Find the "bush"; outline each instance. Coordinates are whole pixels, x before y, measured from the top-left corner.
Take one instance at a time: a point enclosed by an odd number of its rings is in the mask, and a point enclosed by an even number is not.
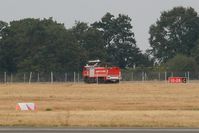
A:
[[[177,54],[179,55],[177,55],[173,58],[169,60],[166,64],[168,70],[171,71],[196,71],[198,70],[198,66],[194,58],[185,56],[183,55]]]

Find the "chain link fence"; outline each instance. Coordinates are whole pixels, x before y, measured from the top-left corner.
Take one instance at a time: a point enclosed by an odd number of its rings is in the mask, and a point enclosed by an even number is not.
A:
[[[169,77],[185,77],[190,79],[191,80],[199,80],[199,73],[191,72],[123,72],[122,75],[123,80],[126,81],[141,81],[145,80],[146,81],[157,80],[161,81],[169,79],[167,78]]]
[[[77,83],[79,82],[83,82],[82,73],[80,72],[70,72],[60,73],[52,72],[48,73],[36,72],[32,72],[16,73],[2,72],[4,73],[0,73],[0,83],[28,83],[47,82],[51,83],[56,82],[73,82]],[[199,72],[134,72],[124,71],[126,72],[122,72],[122,80],[120,81],[164,81],[168,79],[168,77],[185,77],[189,80],[199,80]]]
[[[82,74],[78,72],[74,72],[58,73],[54,72],[46,73],[30,72],[18,73],[12,74],[14,73],[3,72],[5,73],[0,73],[0,83],[18,83],[26,83],[47,82],[51,83],[56,82],[82,82],[83,78],[82,79]]]

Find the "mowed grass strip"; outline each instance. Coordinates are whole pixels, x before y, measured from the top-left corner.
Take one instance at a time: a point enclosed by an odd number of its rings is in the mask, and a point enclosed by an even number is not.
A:
[[[70,84],[72,83],[61,84],[0,84],[0,125],[3,126],[54,126],[58,127],[65,126],[98,127],[172,127],[199,127],[199,83],[179,84],[169,84],[162,82],[148,82],[146,83],[140,82],[129,83],[127,82],[119,84]],[[32,102],[36,103],[38,110],[34,112],[21,112],[15,110],[15,105],[19,102]]]

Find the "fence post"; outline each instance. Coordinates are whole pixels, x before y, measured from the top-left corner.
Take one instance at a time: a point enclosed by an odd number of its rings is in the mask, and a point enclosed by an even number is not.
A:
[[[5,71],[4,73],[4,83],[8,82],[7,81],[7,75]]]
[[[13,80],[13,74],[11,73],[10,81],[12,84]]]
[[[144,72],[142,72],[142,81],[144,81]]]
[[[53,72],[51,72],[51,84],[53,84]]]
[[[132,71],[132,82],[134,79],[134,73]]]
[[[76,72],[74,72],[74,84],[76,81]]]
[[[24,84],[26,81],[26,74],[24,72]]]
[[[65,82],[67,82],[67,73],[65,73]]]
[[[79,72],[78,74],[78,84],[79,82]]]
[[[171,73],[171,77],[175,76],[174,75],[172,71]]]
[[[190,81],[190,74],[188,70],[187,74],[188,78],[188,84]]]
[[[165,72],[165,81],[167,84],[167,72]]]
[[[145,71],[144,76],[145,82],[147,79],[147,73]]]
[[[161,75],[159,71],[158,76],[159,82],[161,79]]]
[[[40,82],[40,76],[38,71],[37,78],[37,82]]]
[[[30,85],[32,77],[32,72],[30,72],[29,83]]]
[[[96,73],[97,77],[96,79],[97,81],[97,85],[99,83],[98,79],[99,81],[98,76],[98,72]]]

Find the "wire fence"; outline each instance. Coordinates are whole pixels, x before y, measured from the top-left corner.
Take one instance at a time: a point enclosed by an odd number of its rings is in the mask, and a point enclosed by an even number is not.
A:
[[[187,79],[194,80],[199,80],[199,73],[193,72],[123,72],[122,75],[123,81],[144,81],[142,80],[146,81],[157,80],[161,81],[166,80],[170,77],[186,77]]]
[[[68,72],[62,73],[52,72],[48,73],[36,72],[32,72],[16,73],[2,72],[4,73],[0,73],[0,83],[29,83],[46,82],[50,83],[59,82],[72,82],[76,83],[83,82],[82,72]],[[165,81],[169,78],[167,77],[185,77],[189,80],[199,80],[199,72],[132,72],[124,71],[126,72],[122,72],[122,77],[121,81]]]
[[[58,73],[55,72],[45,73],[32,72],[26,73],[28,72],[22,73],[18,73],[12,74],[14,73],[3,72],[5,73],[0,73],[0,82],[3,83],[7,83],[11,82],[12,83],[16,82],[23,83],[30,83],[43,82],[47,82],[51,83],[56,82],[82,82],[83,79],[81,73],[76,72]]]

